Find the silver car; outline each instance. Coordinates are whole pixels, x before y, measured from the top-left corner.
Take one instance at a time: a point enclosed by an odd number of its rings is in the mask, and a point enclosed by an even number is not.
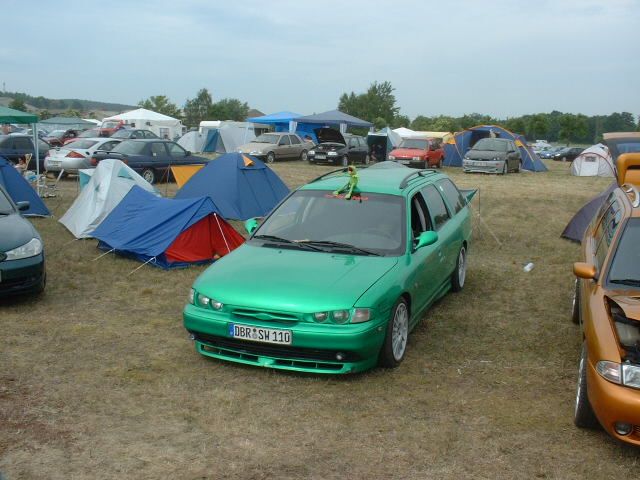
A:
[[[297,134],[285,133],[265,133],[256,138],[253,142],[243,145],[238,148],[238,152],[248,154],[257,157],[262,160],[266,160],[267,163],[272,163],[276,160],[287,159],[300,159],[306,161],[309,147],[309,143],[302,140]]]
[[[90,168],[96,167],[91,162],[91,158],[97,150],[109,151],[122,141],[121,139],[116,139],[101,137],[95,137],[93,138],[82,138],[63,146],[50,150],[44,161],[45,169],[49,172],[59,173],[60,172],[76,174],[79,169]]]
[[[478,141],[465,155],[463,159],[463,172],[467,173],[472,172],[487,173],[506,174],[510,171],[520,172],[522,165],[522,160],[518,149],[512,140],[500,138],[483,138]]]

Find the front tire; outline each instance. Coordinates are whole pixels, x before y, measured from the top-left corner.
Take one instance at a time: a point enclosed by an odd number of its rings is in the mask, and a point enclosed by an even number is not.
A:
[[[401,296],[394,305],[391,312],[391,316],[387,324],[385,340],[380,353],[379,362],[381,366],[388,368],[394,368],[398,367],[404,358],[406,350],[409,328],[409,308],[405,299]]]
[[[342,157],[342,166],[347,167],[349,163],[348,155],[347,157],[346,155]]]
[[[519,160],[518,165],[516,172],[517,173],[521,173],[522,169],[522,160]]]
[[[587,374],[586,376],[588,357],[587,352],[586,341],[583,343],[579,365],[578,380],[575,403],[574,416],[574,423],[577,427],[584,428],[597,428],[599,423],[594,413],[588,398],[587,387]]]
[[[154,169],[150,168],[147,168],[142,171],[141,175],[148,183],[153,184],[155,183],[156,179],[156,174]]]
[[[274,163],[275,159],[275,155],[273,152],[269,152],[266,157],[266,159],[267,163],[271,164]]]
[[[366,155],[363,161],[364,166],[365,165],[369,165],[370,163],[370,156],[368,155]]]
[[[467,258],[465,245],[463,245],[460,250],[456,264],[456,267],[452,275],[452,291],[457,292],[461,291],[463,288],[465,283],[466,277]]]
[[[507,163],[505,160],[501,174],[504,175],[506,175],[508,172],[508,168]]]
[[[304,150],[301,152],[300,159],[303,161],[308,161],[308,154],[306,150]]]

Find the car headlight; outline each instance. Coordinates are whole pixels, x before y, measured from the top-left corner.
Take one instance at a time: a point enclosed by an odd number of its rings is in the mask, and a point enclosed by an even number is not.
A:
[[[389,155],[388,158],[390,160],[394,160],[397,158],[393,155]]]
[[[334,151],[331,151],[326,155],[331,156],[337,156],[338,154],[338,153]]]
[[[622,364],[622,370],[623,384],[635,388],[640,388],[640,366],[628,364]]]
[[[371,309],[367,308],[356,308],[350,311],[346,309],[341,310],[318,312],[313,313],[312,316],[313,320],[318,323],[323,323],[329,320],[336,324],[346,324],[350,319],[352,324],[365,322],[370,320],[373,317]]]
[[[254,150],[249,152],[250,155],[261,155],[262,153],[262,151]]]
[[[308,150],[308,155],[314,156],[315,155],[315,151],[314,150],[310,150],[309,152]]]
[[[337,311],[333,311],[332,313],[332,317],[335,323],[342,324],[346,323],[348,321],[349,317],[349,311],[347,310],[339,310]]]
[[[604,378],[614,383],[619,384],[621,383],[621,379],[620,364],[610,361],[599,361],[596,365],[596,371]]]
[[[200,294],[195,294],[196,301],[198,306],[205,308],[211,308],[218,311],[222,309],[224,305],[220,302],[207,296]]]
[[[498,162],[496,161],[500,161],[501,160],[497,157],[495,157],[491,160]]]
[[[7,257],[6,260],[16,260],[20,259],[29,258],[40,254],[43,249],[43,245],[41,241],[37,238],[32,238],[29,242],[23,245],[13,249],[6,252],[5,253]]]
[[[422,159],[418,156],[415,156],[411,158],[413,159],[411,160],[415,161],[419,161]]]

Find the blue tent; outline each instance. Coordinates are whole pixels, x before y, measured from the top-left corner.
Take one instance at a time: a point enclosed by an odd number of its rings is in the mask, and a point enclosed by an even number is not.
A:
[[[29,209],[22,213],[27,216],[49,216],[51,215],[48,209],[36,192],[15,167],[11,162],[0,156],[0,183],[6,190],[14,202],[25,201],[29,201],[30,205]]]
[[[289,192],[288,188],[278,176],[262,162],[256,158],[238,153],[227,153],[210,162],[195,174],[188,181],[175,195],[175,199],[193,198],[207,196],[211,199],[223,217],[231,219],[243,220],[268,214]]]
[[[358,118],[337,110],[333,110],[322,113],[301,117],[293,119],[299,124],[315,124],[321,126],[337,126],[344,125],[347,127],[373,127],[373,124],[367,121]]]
[[[526,139],[522,136],[511,132],[499,126],[493,125],[480,125],[460,132],[456,132],[452,138],[444,145],[445,155],[444,165],[461,167],[463,158],[466,152],[480,139],[490,137],[492,133],[498,138],[506,138],[514,141],[520,152],[521,156],[523,169],[538,172],[547,170],[546,166],[527,144]]]
[[[230,226],[220,215],[212,201],[206,197],[176,200],[159,197],[135,185],[122,200],[93,232],[93,236],[99,240],[99,248],[135,258],[163,268],[183,267],[190,264],[210,262],[230,252],[243,242],[243,237]]]
[[[280,125],[284,126],[288,129],[290,122],[299,117],[301,117],[301,115],[297,113],[286,111],[274,113],[273,114],[256,117],[247,118],[246,121],[248,122],[264,124],[275,125]]]

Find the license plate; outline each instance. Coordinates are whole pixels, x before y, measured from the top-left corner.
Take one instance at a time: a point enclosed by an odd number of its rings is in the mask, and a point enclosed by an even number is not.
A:
[[[315,157],[315,158],[320,159],[324,159],[322,160],[326,159],[326,155],[323,154],[321,155],[316,154]]]
[[[274,329],[235,324],[229,324],[229,337],[258,342],[289,345],[292,343],[292,334],[290,330]]]
[[[403,164],[405,165],[410,163],[410,161],[408,160],[398,160],[397,163]]]

